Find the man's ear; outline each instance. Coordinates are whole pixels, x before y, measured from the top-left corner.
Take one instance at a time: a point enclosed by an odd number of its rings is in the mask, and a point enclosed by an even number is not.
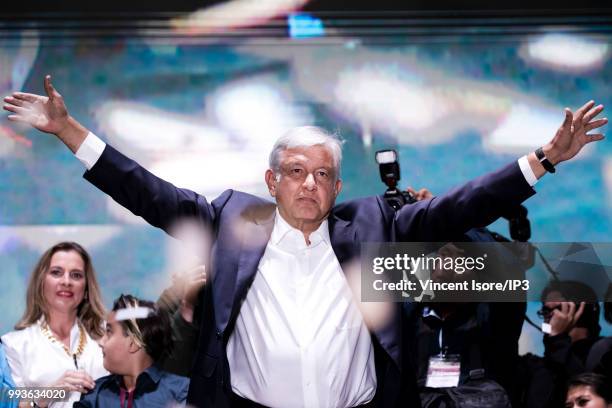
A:
[[[334,192],[336,198],[340,193],[342,189],[342,181],[343,180],[339,179],[335,181]]]
[[[276,190],[277,182],[275,173],[270,169],[268,169],[265,174],[265,181],[267,185],[269,191],[272,197],[275,197],[276,193]]]

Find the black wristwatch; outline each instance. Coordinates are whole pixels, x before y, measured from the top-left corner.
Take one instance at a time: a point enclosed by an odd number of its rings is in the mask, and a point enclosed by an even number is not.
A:
[[[555,173],[556,170],[553,164],[548,160],[543,151],[542,147],[539,147],[539,148],[535,150],[535,155],[538,160],[542,165],[547,172],[551,173]]]

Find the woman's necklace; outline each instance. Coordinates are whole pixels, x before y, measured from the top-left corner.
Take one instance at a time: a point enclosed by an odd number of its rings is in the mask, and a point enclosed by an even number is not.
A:
[[[85,347],[86,341],[86,337],[84,328],[77,322],[79,330],[79,340],[77,348],[75,353],[71,353],[70,349],[62,342],[60,342],[57,338],[51,331],[47,323],[46,322],[41,325],[41,331],[52,343],[56,343],[62,346],[67,355],[74,359],[75,364],[78,370],[77,359],[83,352]]]

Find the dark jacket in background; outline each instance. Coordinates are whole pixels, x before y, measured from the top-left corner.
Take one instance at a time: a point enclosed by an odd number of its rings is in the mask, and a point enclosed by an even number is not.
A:
[[[586,365],[587,357],[593,345],[599,338],[583,339],[572,343],[570,337],[566,332],[555,336],[544,335],[543,341],[545,349],[544,358],[530,354],[521,357],[521,374],[518,378],[522,381],[522,396],[523,406],[527,408],[552,408],[564,406],[566,395],[566,386],[569,379],[578,374],[586,372]]]

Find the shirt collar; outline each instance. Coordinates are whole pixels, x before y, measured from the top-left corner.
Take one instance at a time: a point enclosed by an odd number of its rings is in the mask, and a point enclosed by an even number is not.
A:
[[[153,382],[158,383],[159,383],[160,380],[162,376],[162,370],[155,364],[153,364],[143,372],[147,374]]]
[[[275,214],[275,221],[270,240],[275,246],[287,239],[290,234],[299,234],[303,242],[303,233],[289,224],[282,216],[277,207]],[[310,235],[311,246],[317,244],[322,241],[328,244],[330,243],[328,220],[326,218],[321,224],[317,230],[313,231]]]
[[[142,384],[141,381],[145,380],[149,380],[157,384],[160,380],[162,376],[162,372],[160,368],[155,364],[153,364],[142,372],[138,377],[136,383],[137,388]],[[114,378],[116,383],[119,387],[123,386],[122,376],[115,373]]]

